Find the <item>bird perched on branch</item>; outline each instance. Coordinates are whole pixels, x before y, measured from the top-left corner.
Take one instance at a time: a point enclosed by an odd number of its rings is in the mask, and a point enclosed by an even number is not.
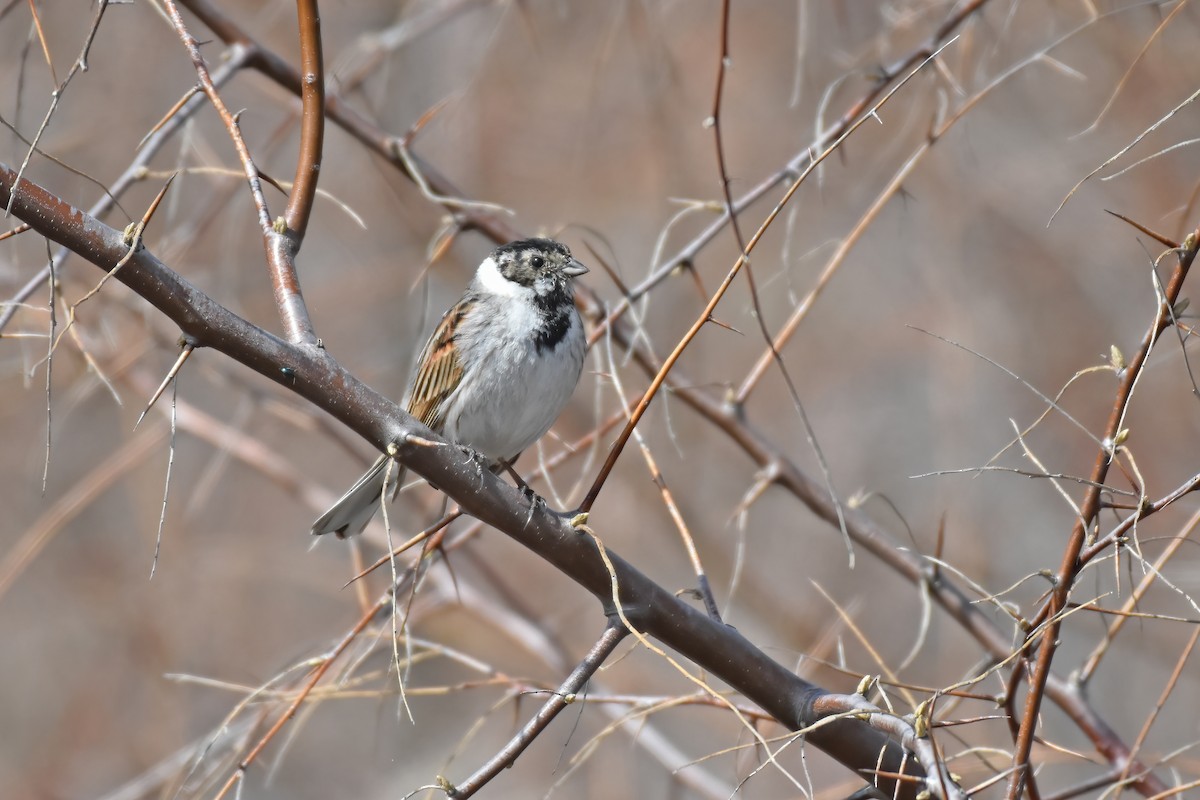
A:
[[[460,300],[446,312],[424,348],[403,402],[408,412],[447,439],[469,447],[497,466],[507,465],[548,431],[573,393],[581,373],[586,347],[582,322],[574,303],[572,279],[589,272],[564,245],[554,240],[535,238],[515,241],[497,248],[485,258]],[[385,483],[398,488],[404,471],[389,467],[389,456],[382,456],[312,527],[314,536],[333,532],[341,538],[364,530],[382,501]]]

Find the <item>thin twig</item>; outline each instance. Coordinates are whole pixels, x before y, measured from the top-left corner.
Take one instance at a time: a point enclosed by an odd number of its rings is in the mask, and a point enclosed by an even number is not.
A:
[[[1044,612],[1051,620],[1049,631],[1042,641],[1031,677],[1013,756],[1014,773],[1009,780],[1007,800],[1018,800],[1031,770],[1029,762],[1041,703],[1059,641],[1060,624],[1059,613],[1066,608],[1070,593],[1082,563],[1079,558],[1099,509],[1101,493],[1094,485],[1086,491],[1081,507],[1080,518],[1073,527],[1056,579],[1056,584]],[[1116,395],[1102,441],[1090,479],[1093,484],[1100,485],[1104,483],[1113,455],[1110,443],[1114,442],[1126,413],[1129,400],[1151,350],[1160,335],[1171,323],[1166,312],[1178,299],[1189,270],[1197,254],[1199,229],[1188,236],[1184,249],[1176,251],[1178,264],[1163,294],[1165,300],[1156,310],[1156,315],[1138,350],[1129,363]]]
[[[512,765],[519,756],[564,708],[576,701],[576,696],[629,632],[621,624],[610,624],[586,655],[536,713],[507,744],[463,782],[454,785],[450,796],[457,798],[471,797],[504,769]]]
[[[51,102],[17,172],[17,187],[21,179],[35,151],[71,81],[79,72],[87,70],[87,58],[92,44],[97,34],[102,19],[109,4],[109,0],[99,0],[90,26],[87,32],[79,55],[73,63],[68,73],[61,83],[54,79],[56,87],[51,96]],[[35,9],[34,16],[40,40],[45,44],[41,31],[40,22]],[[5,217],[12,213],[13,197],[5,204]],[[50,62],[48,52],[46,61]]]
[[[203,97],[193,96],[172,116],[159,123],[154,134],[148,136],[139,147],[137,156],[105,192],[103,196],[87,210],[89,215],[98,218],[103,217],[118,204],[118,198],[143,177],[148,165],[156,154],[192,116],[202,106]],[[38,287],[47,281],[51,268],[57,269],[71,252],[65,248],[60,248],[52,263],[43,269],[16,292],[9,302],[0,307],[0,333],[4,330],[13,318],[18,304],[28,299]],[[213,85],[220,87],[230,80],[245,65],[252,52],[247,48],[234,45],[228,57],[213,75]]]
[[[714,310],[747,260],[750,253],[807,177],[854,132],[869,119],[874,119],[879,110],[925,65],[940,53],[941,49],[917,66],[878,101],[869,112],[852,124],[799,174],[760,225],[700,314],[664,362],[632,413],[625,427],[612,446],[605,463],[579,509],[582,514],[588,513],[598,496],[630,436],[672,368],[699,331],[710,319]],[[843,530],[841,507],[838,503],[838,517]],[[952,43],[953,39],[942,48]]]

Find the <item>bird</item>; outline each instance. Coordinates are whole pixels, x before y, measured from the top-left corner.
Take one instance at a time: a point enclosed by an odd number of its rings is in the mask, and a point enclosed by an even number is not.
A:
[[[403,402],[408,413],[445,438],[476,451],[495,469],[508,466],[550,429],[573,394],[580,377],[587,347],[583,324],[574,301],[574,279],[588,272],[564,244],[546,237],[516,240],[497,247],[483,260],[461,298],[445,313],[423,349]],[[403,475],[385,454],[311,526],[313,535],[333,533],[342,538],[362,532],[381,504],[385,484],[398,488]]]

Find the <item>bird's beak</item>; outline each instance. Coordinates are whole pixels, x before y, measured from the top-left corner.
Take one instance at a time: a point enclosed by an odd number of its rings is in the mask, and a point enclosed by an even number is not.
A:
[[[562,272],[569,277],[573,278],[581,276],[588,273],[589,269],[577,260],[572,259],[570,263],[567,266],[563,268]]]

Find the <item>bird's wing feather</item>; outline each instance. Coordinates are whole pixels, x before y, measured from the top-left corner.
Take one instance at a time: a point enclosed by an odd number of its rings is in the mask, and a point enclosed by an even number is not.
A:
[[[407,411],[435,431],[441,431],[446,400],[459,386],[463,373],[463,366],[453,342],[459,326],[473,304],[467,299],[448,310],[421,352],[418,369],[409,396]]]

